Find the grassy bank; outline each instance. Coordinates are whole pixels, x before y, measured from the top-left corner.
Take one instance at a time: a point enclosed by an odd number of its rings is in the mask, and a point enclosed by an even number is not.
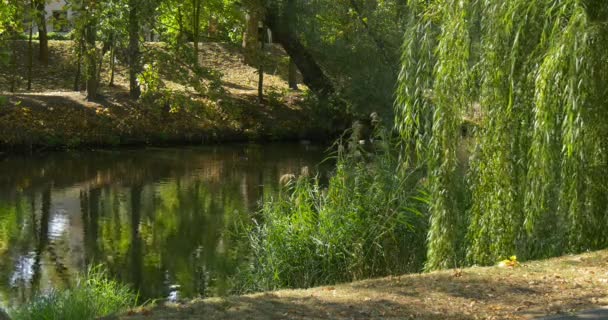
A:
[[[370,319],[530,319],[544,315],[574,312],[608,304],[608,250],[567,257],[524,263],[514,268],[493,267],[461,269],[384,278],[303,290],[286,290],[242,296],[199,300],[177,305],[168,305],[137,309],[112,319],[128,320],[149,319]]]
[[[135,294],[127,287],[108,279],[104,271],[98,268],[92,268],[81,278],[73,288],[67,290],[47,292],[35,298],[30,302],[11,311],[11,320],[18,320],[43,319],[84,320],[95,319],[99,317],[117,313],[135,305],[137,300]]]
[[[0,107],[0,149],[76,148],[86,146],[110,146],[140,144],[203,143],[226,141],[312,139],[326,138],[336,131],[335,123],[318,109],[318,104],[305,88],[301,91],[289,91],[286,79],[285,55],[279,50],[274,50],[267,64],[265,84],[266,94],[263,102],[257,100],[256,69],[245,64],[239,49],[226,44],[208,43],[202,46],[200,61],[202,67],[213,71],[213,80],[195,77],[187,68],[171,63],[162,44],[147,44],[145,59],[162,81],[159,92],[135,101],[128,96],[128,77],[125,65],[118,63],[113,86],[109,86],[109,60],[102,64],[100,98],[94,101],[87,101],[84,92],[73,91],[76,66],[68,62],[73,60],[72,41],[50,41],[51,63],[46,67],[34,63],[32,91],[25,91],[27,68],[26,42],[17,42],[15,46],[22,58],[15,71],[5,68],[0,69],[0,94],[8,97],[8,103]],[[16,93],[8,93],[11,83],[15,83]]]

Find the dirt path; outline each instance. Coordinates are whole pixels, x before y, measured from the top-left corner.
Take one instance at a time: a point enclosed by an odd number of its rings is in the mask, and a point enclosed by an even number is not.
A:
[[[498,267],[451,270],[426,274],[400,276],[304,290],[288,290],[235,297],[200,300],[178,305],[156,306],[133,311],[118,318],[122,320],[151,319],[529,319],[558,314],[564,315],[608,305],[608,250],[587,254],[527,263],[515,268],[502,268]]]
[[[547,317],[538,320],[573,320],[582,319],[595,320],[608,319],[608,307],[602,308],[580,312],[574,315],[562,315]]]

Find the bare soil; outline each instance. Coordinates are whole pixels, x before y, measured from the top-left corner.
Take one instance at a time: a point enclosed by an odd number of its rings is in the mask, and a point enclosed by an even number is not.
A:
[[[421,274],[398,276],[303,290],[285,290],[241,296],[197,300],[182,304],[151,306],[134,310],[113,319],[127,320],[162,319],[389,319],[531,319],[546,315],[567,314],[608,304],[608,251],[596,252],[527,263],[514,268],[494,267],[478,267]]]

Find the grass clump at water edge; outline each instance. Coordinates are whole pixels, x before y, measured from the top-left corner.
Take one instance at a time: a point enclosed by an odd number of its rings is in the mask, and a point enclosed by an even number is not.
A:
[[[135,306],[137,302],[137,296],[130,288],[115,281],[109,279],[103,268],[93,267],[88,270],[86,274],[81,277],[73,288],[64,290],[52,290],[36,297],[30,302],[11,311],[11,320],[28,320],[32,319],[49,320],[86,320],[114,314]]]
[[[373,139],[362,146],[355,134],[348,142],[338,142],[336,170],[325,188],[317,179],[303,175],[296,179],[277,196],[265,201],[261,210],[259,218],[247,232],[251,241],[252,255],[251,265],[238,280],[243,291],[259,291],[283,288],[299,288],[353,281],[366,278],[421,271],[426,255],[427,210],[426,199],[420,171],[403,167],[396,145],[385,128],[377,128]]]

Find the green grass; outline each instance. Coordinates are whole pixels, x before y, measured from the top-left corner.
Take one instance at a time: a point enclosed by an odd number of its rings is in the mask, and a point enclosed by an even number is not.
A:
[[[11,311],[11,320],[28,320],[32,319],[47,320],[81,320],[94,319],[119,312],[135,306],[137,297],[128,287],[109,279],[104,271],[98,267],[90,269],[77,283],[73,288],[65,290],[53,290],[35,297],[31,302]]]

